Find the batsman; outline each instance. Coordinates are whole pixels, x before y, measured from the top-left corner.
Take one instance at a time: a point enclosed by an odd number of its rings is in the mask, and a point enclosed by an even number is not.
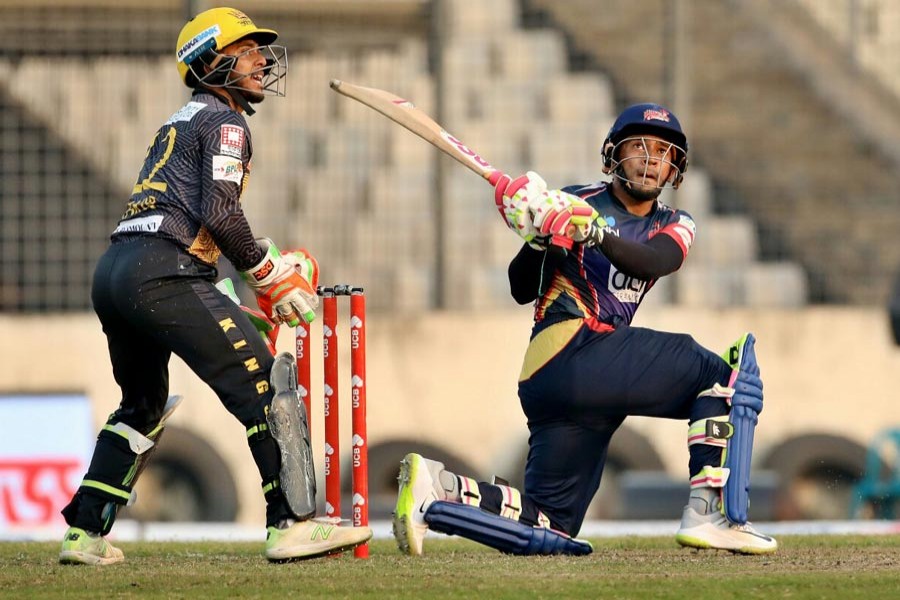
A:
[[[750,468],[755,426],[763,405],[763,390],[752,334],[744,334],[720,356],[698,344],[691,336],[631,326],[638,307],[657,281],[681,268],[694,240],[696,227],[691,215],[663,204],[658,198],[665,185],[678,189],[688,165],[688,141],[676,116],[663,106],[648,103],[629,106],[617,117],[601,147],[602,170],[610,180],[550,190],[534,171],[514,180],[504,176],[495,184],[495,202],[504,222],[526,242],[508,266],[511,295],[520,304],[534,303],[534,324],[518,382],[518,393],[531,435],[522,492],[499,480],[490,483],[447,471],[442,464],[412,452],[401,463],[393,532],[402,553],[421,555],[427,530],[459,535],[511,554],[590,554],[593,546],[577,537],[589,505],[600,485],[611,437],[629,415],[686,420],[690,492],[675,539],[682,546],[755,554],[775,553],[778,542],[754,529],[748,521]],[[572,247],[562,252],[555,241],[564,237]]]
[[[168,362],[174,352],[214,391],[226,409],[244,426],[246,442],[258,470],[266,506],[266,557],[273,562],[314,557],[344,551],[366,542],[373,534],[368,527],[349,528],[314,520],[316,509],[315,478],[309,444],[308,418],[298,394],[293,359],[287,353],[274,357],[273,334],[277,324],[295,325],[315,317],[317,262],[305,251],[282,253],[269,238],[255,238],[241,208],[241,196],[248,179],[253,149],[246,119],[268,95],[283,96],[287,65],[286,48],[276,44],[276,31],[258,28],[246,14],[233,8],[216,8],[200,13],[183,27],[173,55],[181,81],[192,90],[191,98],[160,127],[151,144],[125,210],[93,275],[92,302],[107,339],[113,374],[122,392],[120,405],[101,429],[88,471],[69,504],[61,511],[69,527],[64,536],[59,557],[61,563],[109,565],[123,561],[123,553],[106,540],[120,508],[135,501],[134,487],[177,404],[177,397],[168,400]],[[215,285],[219,255],[227,257],[256,294],[260,312],[248,311],[234,303],[228,282]]]

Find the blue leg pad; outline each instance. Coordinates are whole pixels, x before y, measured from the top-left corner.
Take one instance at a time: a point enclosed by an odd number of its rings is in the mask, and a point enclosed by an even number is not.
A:
[[[451,535],[458,535],[485,545],[505,553],[517,555],[587,555],[593,551],[592,545],[588,542],[570,537],[562,533],[549,529],[529,526],[474,507],[459,503],[443,501],[431,503],[423,518],[432,530]]]
[[[755,428],[763,405],[762,383],[754,349],[755,340],[752,334],[747,334],[732,350],[731,364],[737,373],[730,385],[735,389],[729,420],[734,429],[732,437],[728,441],[726,451],[725,467],[729,469],[729,475],[723,491],[725,515],[730,522],[743,525],[748,519],[751,460]]]

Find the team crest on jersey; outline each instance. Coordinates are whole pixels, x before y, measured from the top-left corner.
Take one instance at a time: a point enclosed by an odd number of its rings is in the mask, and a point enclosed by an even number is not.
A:
[[[220,154],[231,156],[237,158],[241,158],[244,141],[244,129],[240,126],[228,124],[222,124],[220,132]]]
[[[667,110],[663,109],[649,109],[644,111],[643,116],[644,121],[657,120],[665,122],[670,122],[670,114]]]

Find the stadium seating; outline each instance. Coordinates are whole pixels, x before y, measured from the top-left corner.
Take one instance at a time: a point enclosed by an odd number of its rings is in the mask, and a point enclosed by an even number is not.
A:
[[[447,305],[463,309],[499,308],[510,304],[504,267],[521,242],[497,218],[490,188],[475,175],[447,160],[444,171],[444,222],[438,225],[434,202],[437,153],[428,144],[365,107],[334,94],[327,86],[332,77],[392,90],[436,116],[435,80],[428,70],[428,48],[422,40],[412,35],[368,50],[292,49],[287,98],[269,100],[250,121],[255,150],[251,180],[243,203],[254,230],[287,246],[302,244],[317,254],[329,281],[348,276],[367,283],[373,307],[396,306],[403,293],[408,307],[426,308],[434,303],[436,227],[443,227],[447,257],[445,286],[454,299]],[[473,11],[465,0],[445,1],[446,16],[442,124],[497,167],[516,174],[530,168],[540,172],[552,187],[601,180],[599,147],[619,107],[610,78],[595,72],[569,72],[566,39],[556,30],[522,28],[518,1],[491,0],[489,9]],[[28,56],[14,64],[0,60],[0,70],[8,75],[10,96],[110,183],[110,205],[124,205],[154,131],[190,95],[174,74],[171,57],[104,56],[93,58]],[[800,267],[784,261],[771,265],[761,262],[756,227],[747,216],[716,217],[710,175],[693,165],[681,191],[662,198],[693,214],[701,231],[681,281],[660,284],[650,297],[657,304],[676,302],[691,306],[799,306],[806,301],[806,278]],[[112,223],[98,225],[96,245],[102,245]]]

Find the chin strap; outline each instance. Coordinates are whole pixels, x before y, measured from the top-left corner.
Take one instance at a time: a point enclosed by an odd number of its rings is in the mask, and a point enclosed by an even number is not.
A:
[[[251,116],[255,114],[255,111],[245,97],[239,90],[229,87],[224,87],[224,88],[232,99],[242,108],[247,116]]]

